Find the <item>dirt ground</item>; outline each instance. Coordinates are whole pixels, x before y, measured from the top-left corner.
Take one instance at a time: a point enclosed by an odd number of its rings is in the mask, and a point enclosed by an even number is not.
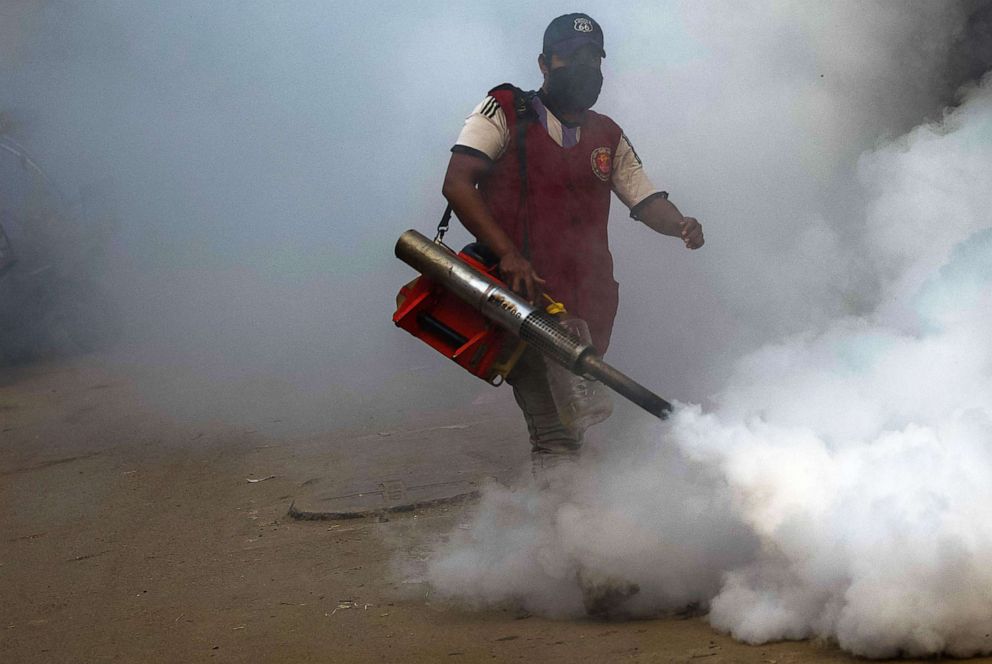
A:
[[[425,543],[457,525],[471,505],[438,507],[412,513],[344,521],[297,521],[286,515],[291,502],[320,480],[342,488],[374,470],[377,448],[395,454],[398,443],[380,432],[335,431],[302,440],[288,440],[231,425],[178,423],[139,397],[129,381],[94,359],[0,371],[0,662],[455,662],[502,661],[747,662],[770,664],[853,661],[830,644],[809,642],[746,646],[714,632],[702,618],[641,620],[632,622],[554,621],[508,609],[476,611],[433,601],[426,585],[408,572],[425,556]],[[347,465],[356,448],[368,451],[362,465]],[[512,465],[516,459],[485,458],[479,463]]]

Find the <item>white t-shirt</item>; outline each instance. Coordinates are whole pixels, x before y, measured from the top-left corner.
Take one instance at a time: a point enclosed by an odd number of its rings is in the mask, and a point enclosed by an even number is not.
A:
[[[479,152],[494,162],[505,152],[510,140],[505,113],[494,97],[488,95],[466,119],[455,145]],[[645,173],[640,160],[625,134],[621,133],[619,143],[614,149],[613,169],[611,179],[612,189],[628,208],[633,208],[655,194],[665,194],[656,189]],[[535,97],[532,103],[542,123],[553,140],[562,147],[569,148],[577,143],[581,134],[581,127],[572,127],[565,125],[542,104],[539,97]]]

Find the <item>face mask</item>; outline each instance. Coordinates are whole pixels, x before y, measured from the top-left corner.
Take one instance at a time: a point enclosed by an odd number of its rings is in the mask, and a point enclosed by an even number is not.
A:
[[[553,69],[549,72],[547,93],[551,104],[555,109],[566,112],[583,111],[592,107],[598,98],[603,81],[602,73],[598,68],[587,65],[580,65],[576,64]]]

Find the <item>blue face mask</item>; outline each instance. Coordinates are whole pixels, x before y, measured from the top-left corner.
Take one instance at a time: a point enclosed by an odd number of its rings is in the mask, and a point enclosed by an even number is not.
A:
[[[549,72],[547,93],[549,102],[553,109],[566,112],[574,112],[587,110],[593,106],[597,100],[600,93],[603,81],[603,75],[599,68],[581,64],[573,64],[553,69]]]

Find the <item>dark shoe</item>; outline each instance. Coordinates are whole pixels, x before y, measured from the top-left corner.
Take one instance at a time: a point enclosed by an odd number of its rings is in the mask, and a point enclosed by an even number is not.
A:
[[[584,607],[588,616],[603,619],[612,619],[628,617],[623,607],[629,599],[638,593],[640,589],[637,584],[615,578],[603,577],[580,570],[578,574],[578,581],[582,591]]]

